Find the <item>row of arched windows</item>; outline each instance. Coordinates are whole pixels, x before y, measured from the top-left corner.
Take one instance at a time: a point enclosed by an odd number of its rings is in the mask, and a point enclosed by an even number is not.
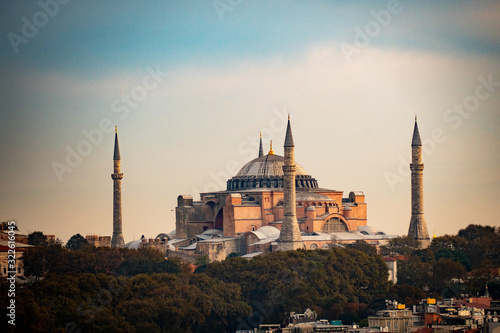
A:
[[[253,188],[260,188],[264,187],[273,188],[284,188],[284,183],[283,178],[255,179],[240,179],[234,178],[227,181],[227,190],[235,190]],[[311,177],[308,179],[296,179],[296,188],[317,188],[318,186],[317,181]]]

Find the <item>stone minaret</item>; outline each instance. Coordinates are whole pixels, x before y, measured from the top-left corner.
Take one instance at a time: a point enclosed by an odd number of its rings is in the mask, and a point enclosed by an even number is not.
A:
[[[258,157],[262,157],[263,155],[263,150],[262,139],[262,135],[260,132],[260,140],[259,149],[259,153]]]
[[[296,168],[294,160],[294,144],[290,122],[290,118],[288,116],[288,121],[286,135],[284,145],[284,163],[283,167],[284,177],[284,217],[280,235],[278,239],[278,250],[282,251],[295,250],[303,247],[303,243],[296,215],[296,186],[295,182],[296,176]]]
[[[122,221],[121,198],[121,181],[123,177],[123,173],[120,172],[120,166],[121,162],[117,132],[117,127],[115,127],[115,133],[114,156],[113,158],[114,162],[114,173],[110,175],[113,180],[113,190],[114,188],[113,197],[113,232],[111,244],[112,247],[119,247],[124,245],[124,240],[122,232]]]
[[[418,129],[417,120],[415,116],[415,123],[412,141],[412,163],[410,164],[411,174],[411,196],[412,212],[408,235],[409,236],[419,241],[419,248],[426,248],[430,245],[430,240],[427,227],[424,216],[423,201],[423,173],[424,165],[422,162],[422,145]]]

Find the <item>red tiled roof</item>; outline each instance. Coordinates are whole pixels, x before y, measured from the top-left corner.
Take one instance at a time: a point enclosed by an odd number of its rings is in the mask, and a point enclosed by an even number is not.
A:
[[[383,260],[387,262],[393,262],[397,261],[397,260],[391,257],[382,257]]]

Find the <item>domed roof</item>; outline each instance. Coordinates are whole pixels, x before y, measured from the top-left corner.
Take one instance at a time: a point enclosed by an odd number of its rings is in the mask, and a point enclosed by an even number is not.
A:
[[[378,231],[374,228],[370,226],[359,226],[357,229],[357,231],[363,233],[373,235],[377,234]]]
[[[249,176],[264,177],[283,177],[283,173],[284,157],[282,156],[272,154],[268,154],[257,158],[249,162],[243,166],[237,174],[236,177],[245,177]],[[307,175],[303,167],[296,163],[296,175]]]
[[[260,227],[257,231],[263,233],[266,237],[271,238],[275,238],[279,237],[280,234],[280,230],[275,227],[271,226],[262,226],[264,227]]]

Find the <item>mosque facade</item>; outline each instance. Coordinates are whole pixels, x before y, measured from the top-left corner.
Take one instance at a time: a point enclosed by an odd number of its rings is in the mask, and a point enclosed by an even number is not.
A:
[[[191,195],[180,195],[177,200],[176,215],[176,231],[170,235],[169,247],[173,250],[190,252],[208,256],[212,261],[225,259],[230,253],[237,253],[249,257],[272,251],[301,248],[309,249],[330,248],[362,240],[375,245],[386,244],[392,237],[367,226],[367,206],[364,193],[360,191],[352,191],[344,197],[344,191],[321,188],[316,179],[305,171],[303,167],[294,161],[294,143],[289,120],[284,145],[285,157],[275,154],[272,147],[267,154],[263,154],[262,137],[258,156],[243,166],[235,176],[227,180],[226,189],[221,191],[200,193],[200,200],[195,201]]]

